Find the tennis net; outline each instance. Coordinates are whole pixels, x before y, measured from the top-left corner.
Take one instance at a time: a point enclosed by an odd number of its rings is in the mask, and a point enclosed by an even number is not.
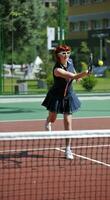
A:
[[[109,200],[110,196],[110,130],[82,130],[80,131],[63,131],[41,132],[13,132],[5,133],[7,132],[0,133],[0,196],[0,200],[64,200]],[[65,149],[65,142],[66,138],[72,138],[72,142],[71,147],[73,153],[74,159],[72,160],[67,160],[64,155]]]

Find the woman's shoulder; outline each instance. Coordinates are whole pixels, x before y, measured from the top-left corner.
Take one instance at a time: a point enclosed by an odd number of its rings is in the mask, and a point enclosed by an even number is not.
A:
[[[56,62],[54,66],[54,70],[56,68],[61,68],[61,64],[57,62]]]

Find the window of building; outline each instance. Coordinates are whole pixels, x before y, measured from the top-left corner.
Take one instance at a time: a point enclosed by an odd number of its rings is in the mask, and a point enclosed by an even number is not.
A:
[[[110,28],[110,19],[108,19],[108,28]]]
[[[97,3],[104,2],[104,0],[93,0],[93,2]]]
[[[45,4],[46,7],[49,7],[49,3],[47,1]]]
[[[70,31],[73,32],[74,31],[75,32],[79,31],[79,22],[75,22],[77,23],[70,23]]]
[[[80,0],[69,0],[69,4],[70,6],[73,5],[80,5]]]
[[[92,3],[91,2],[91,0],[80,0],[80,4],[85,5]]]
[[[55,7],[56,5],[56,3],[54,2],[45,2],[45,7]]]
[[[96,3],[104,2],[106,0],[69,0],[69,4],[70,6],[77,5],[85,5],[89,4]]]
[[[88,22],[84,21],[81,21],[80,24],[80,31],[87,31],[88,29]]]
[[[110,28],[110,19],[104,19],[103,22],[103,28],[105,29]]]
[[[92,29],[99,30],[97,29],[102,29],[103,27],[103,20],[96,20],[92,21]]]

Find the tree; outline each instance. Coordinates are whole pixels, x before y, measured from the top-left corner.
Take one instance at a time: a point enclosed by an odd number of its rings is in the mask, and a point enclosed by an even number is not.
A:
[[[84,41],[82,41],[78,49],[75,57],[76,63],[77,71],[80,72],[85,69],[85,65],[87,67],[88,66],[89,58],[90,50],[86,42]]]
[[[55,23],[56,25],[55,16],[53,21],[51,19],[55,14],[56,10],[52,10],[48,9],[48,13],[42,2],[43,1],[35,0],[31,0],[33,1],[27,0],[1,0],[0,5],[0,18],[2,18],[4,26],[5,56],[5,62],[8,63],[17,63],[15,64],[29,63],[33,62],[35,58],[38,54],[43,58],[48,55],[47,54],[47,25],[52,25],[50,24],[54,21],[54,25]],[[51,23],[49,22],[52,21]]]

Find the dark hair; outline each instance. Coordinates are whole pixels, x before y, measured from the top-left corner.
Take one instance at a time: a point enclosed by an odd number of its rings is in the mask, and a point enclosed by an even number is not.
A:
[[[63,51],[71,51],[71,47],[70,47],[66,45],[61,45],[57,46],[55,50],[55,54],[59,53]]]

